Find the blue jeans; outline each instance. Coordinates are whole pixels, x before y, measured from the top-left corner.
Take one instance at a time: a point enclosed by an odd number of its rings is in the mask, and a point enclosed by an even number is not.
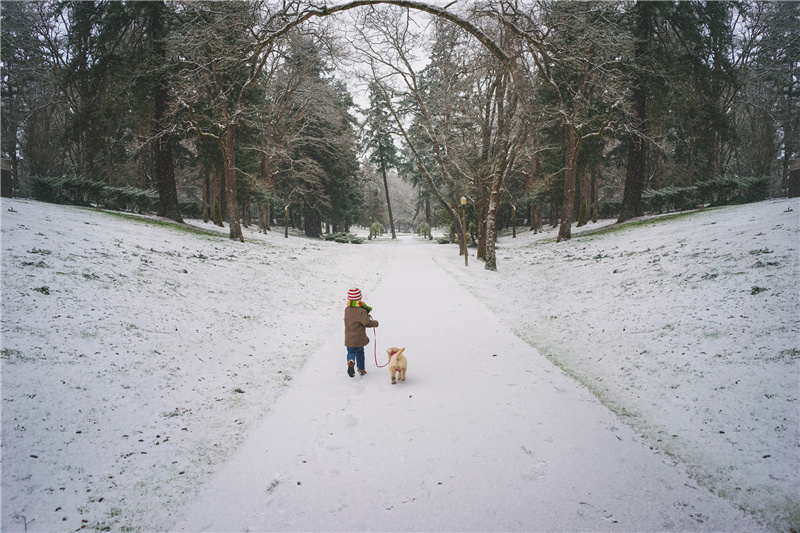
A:
[[[347,361],[355,361],[358,370],[365,370],[365,356],[364,347],[347,347]]]

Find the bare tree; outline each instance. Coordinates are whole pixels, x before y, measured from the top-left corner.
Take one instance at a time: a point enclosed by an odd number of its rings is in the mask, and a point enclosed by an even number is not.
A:
[[[535,71],[530,76],[538,75],[548,89],[552,102],[545,112],[563,128],[566,145],[564,172],[564,196],[558,241],[570,239],[574,211],[578,155],[583,141],[587,138],[601,136],[613,129],[616,119],[626,107],[624,96],[628,84],[619,64],[631,44],[628,36],[619,23],[619,4],[602,2],[572,3],[543,1],[523,4],[512,1],[500,0],[487,4],[486,11],[521,38],[531,62],[520,62],[521,66],[533,64]],[[598,107],[605,110],[598,113]]]

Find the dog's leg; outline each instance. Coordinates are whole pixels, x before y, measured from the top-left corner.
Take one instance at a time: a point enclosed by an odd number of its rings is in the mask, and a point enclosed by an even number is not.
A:
[[[406,371],[405,369],[401,369],[400,373],[400,377],[401,381],[405,381],[406,379]]]

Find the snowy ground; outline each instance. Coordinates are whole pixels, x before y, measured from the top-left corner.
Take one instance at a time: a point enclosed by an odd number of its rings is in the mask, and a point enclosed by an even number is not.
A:
[[[467,270],[452,248],[410,238],[347,245],[247,232],[247,244],[231,242],[205,224],[206,234],[85,209],[3,199],[2,208],[2,530],[73,530],[258,529],[258,523],[282,529],[755,529],[735,507],[744,508],[769,529],[800,528],[798,402],[798,252],[800,203],[794,200],[710,210],[673,220],[553,243],[553,233],[500,239],[498,273],[487,273],[475,258]],[[280,511],[322,496],[332,506],[329,481],[368,482],[354,499],[405,491],[406,502],[372,502],[379,511],[360,517],[355,500],[346,520],[317,514],[296,521],[274,512],[266,523],[232,499],[217,527],[200,510],[216,492],[235,496],[237,468],[257,477]],[[393,387],[368,358],[368,376],[351,380],[344,373],[339,329],[344,296],[351,285],[360,285],[380,322],[378,346],[399,338],[410,347],[409,382]],[[592,496],[567,498],[572,470],[564,466],[588,449],[562,437],[585,426],[597,445],[586,478],[599,481]],[[538,517],[515,500],[500,501],[497,516],[473,516],[520,477],[545,506]],[[379,447],[401,432],[417,454],[379,471]],[[463,373],[425,351],[440,339],[465,361]],[[383,510],[415,506],[413,521],[385,521]],[[594,398],[512,334],[512,330],[594,393]],[[498,332],[499,345],[471,337],[488,324]],[[445,280],[420,292],[419,271]],[[456,523],[437,506],[446,501],[463,519]],[[293,473],[313,459],[314,471],[295,481]],[[380,415],[396,409],[405,412],[394,424]],[[642,467],[656,478],[642,491]],[[435,463],[442,448],[451,451],[438,471]],[[642,503],[662,508],[642,514]],[[263,477],[270,464],[281,470]],[[599,476],[628,468],[629,474]],[[463,318],[484,316],[477,324]],[[262,454],[254,467],[251,453]]]

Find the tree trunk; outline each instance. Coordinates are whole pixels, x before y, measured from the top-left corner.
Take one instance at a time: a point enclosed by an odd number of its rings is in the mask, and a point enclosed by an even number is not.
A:
[[[512,238],[516,238],[517,216],[516,211],[516,207],[512,205]]]
[[[250,225],[251,213],[250,214],[251,209],[250,196],[248,192],[245,196],[242,207],[242,214],[241,223],[244,228],[249,228]]]
[[[304,202],[304,231],[306,236],[318,238],[322,236],[321,227],[322,221],[319,212],[308,204]]]
[[[562,206],[561,220],[557,242],[571,239],[571,227],[573,216],[575,195],[576,173],[577,152],[575,131],[573,125],[565,124],[566,146],[564,193],[563,208]]]
[[[644,190],[646,166],[646,154],[647,144],[645,139],[647,123],[647,85],[641,74],[637,70],[634,74],[631,90],[632,94],[634,115],[633,122],[634,131],[630,135],[627,167],[622,206],[617,223],[621,223],[631,218],[642,216],[641,196]],[[648,52],[650,38],[652,31],[649,18],[644,11],[650,9],[646,2],[638,1],[635,6],[635,21],[638,36],[635,42],[634,55],[635,63],[643,59]]]
[[[266,233],[269,229],[270,206],[269,202],[258,202],[259,216],[259,229],[262,233]]]
[[[230,239],[244,242],[243,236],[238,214],[236,176],[235,172],[236,170],[234,149],[235,141],[235,126],[229,125],[226,131],[225,137],[224,156],[224,165],[225,191],[230,230]]]
[[[599,213],[599,166],[596,162],[592,167],[591,178],[591,219],[594,224],[598,221]]]
[[[541,166],[538,151],[532,155],[532,168],[527,180],[526,186],[526,190],[529,195],[532,196],[537,185],[541,180]],[[536,225],[539,213],[539,206],[537,202],[531,201],[530,207],[531,211],[530,219],[531,225],[531,231],[537,232],[538,225]]]
[[[486,256],[487,239],[486,230],[486,221],[488,214],[488,201],[481,200],[479,214],[477,219],[478,223],[477,232],[478,230],[478,239],[476,256],[478,259],[485,260]],[[466,241],[469,242],[469,233]]]
[[[381,169],[383,180],[386,197],[389,221],[391,227],[392,239],[396,239],[394,223],[390,199],[387,177],[386,175],[385,162],[382,149],[382,144],[379,143],[379,152],[381,164]]]
[[[432,240],[432,216],[429,196],[427,193],[424,198],[425,214],[425,219],[428,226],[428,232],[427,236],[429,240]]]
[[[206,164],[201,165],[202,181],[202,212],[203,220],[206,224],[210,219],[210,211],[209,207],[210,197],[210,188],[211,182],[209,169]]]
[[[223,191],[222,182],[223,184],[222,174],[218,168],[212,168],[210,175],[210,212],[211,220],[216,226],[224,227],[223,219],[224,219],[222,195]]]
[[[168,111],[169,86],[166,72],[162,72],[154,88],[154,125],[156,139],[154,143],[155,174],[159,195],[159,215],[183,223],[179,205],[174,170],[171,135],[169,134]],[[151,32],[154,52],[160,65],[166,64],[167,56],[164,27],[166,6],[162,0],[155,6],[151,13]]]
[[[583,164],[577,171],[577,177],[579,185],[579,205],[577,227],[581,227],[587,224],[590,218],[591,200],[591,178],[587,170]]]
[[[485,270],[497,271],[496,251],[497,225],[497,216],[499,204],[500,188],[502,181],[502,173],[497,171],[493,180],[487,212],[485,238],[486,243],[485,248]]]
[[[262,231],[266,233],[267,231],[271,230],[271,210],[269,198],[271,198],[274,187],[274,179],[270,171],[270,160],[266,153],[263,152],[261,162],[261,180],[264,185],[264,188],[267,195],[267,200],[259,204],[259,206],[263,224],[261,227]]]

